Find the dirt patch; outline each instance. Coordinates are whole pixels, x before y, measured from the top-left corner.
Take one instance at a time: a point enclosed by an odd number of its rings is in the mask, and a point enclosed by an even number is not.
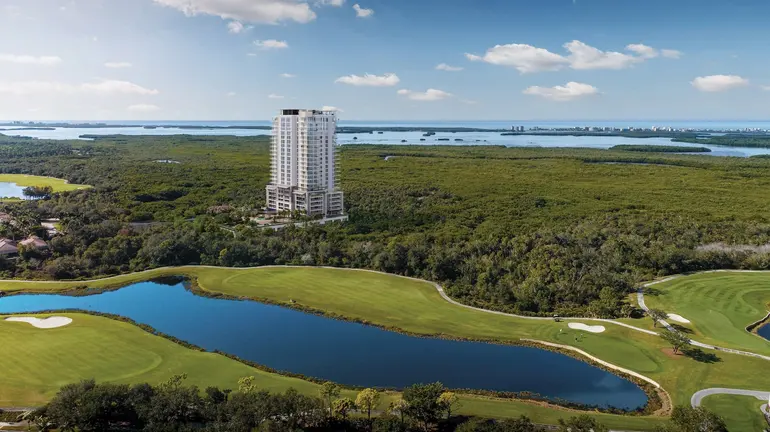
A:
[[[664,348],[660,350],[662,351],[667,357],[675,359],[683,358],[685,357],[682,353],[681,351],[675,354],[672,348]]]

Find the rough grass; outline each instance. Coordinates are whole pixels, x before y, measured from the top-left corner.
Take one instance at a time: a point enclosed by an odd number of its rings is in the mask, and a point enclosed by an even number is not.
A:
[[[770,299],[770,273],[728,272],[712,272],[676,278],[650,287],[650,293],[645,295],[645,301],[649,307],[662,309],[669,313],[676,313],[690,320],[691,324],[678,324],[693,331],[691,337],[700,341],[726,347],[751,351],[764,354],[770,354],[770,342],[745,330],[747,326],[765,317]]]
[[[725,420],[729,431],[763,431],[769,426],[760,412],[760,406],[764,403],[753,397],[726,395],[712,395],[704,399],[702,405],[706,408],[721,415]]]
[[[87,185],[71,184],[65,180],[51,177],[47,177],[19,174],[0,174],[0,182],[7,182],[16,184],[23,187],[36,186],[40,187],[49,186],[53,188],[53,192],[64,192],[92,187]]]
[[[370,272],[315,268],[279,268],[241,269],[194,267],[160,269],[91,282],[0,282],[0,289],[8,291],[58,291],[80,287],[98,288],[115,287],[158,276],[184,274],[197,279],[201,289],[212,292],[272,301],[280,304],[310,307],[349,318],[420,334],[491,340],[516,343],[523,337],[574,346],[607,361],[643,374],[659,382],[671,395],[675,404],[687,404],[694,391],[711,387],[725,387],[764,390],[770,387],[770,377],[765,372],[768,361],[718,352],[718,362],[708,363],[683,356],[669,357],[662,351],[667,347],[662,339],[606,323],[607,332],[599,334],[580,333],[584,336],[576,341],[577,331],[569,329],[566,322],[556,323],[550,320],[527,320],[466,309],[451,304],[442,299],[430,283]],[[539,421],[553,421],[559,412],[553,410],[531,413],[534,405],[517,402],[490,401],[471,397],[464,405],[464,412],[488,416],[502,416],[528,414]],[[606,416],[608,424],[630,428],[655,425],[656,419]]]

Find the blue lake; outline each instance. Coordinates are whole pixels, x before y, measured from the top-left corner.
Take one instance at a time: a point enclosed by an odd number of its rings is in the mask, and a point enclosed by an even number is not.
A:
[[[409,336],[355,323],[336,320],[257,302],[207,298],[194,295],[181,284],[169,285],[146,281],[119,290],[85,297],[54,295],[23,295],[0,298],[0,313],[29,312],[48,310],[79,309],[122,315],[209,350],[220,350],[276,369],[329,380],[348,385],[399,388],[413,384],[439,381],[449,388],[467,388],[514,392],[527,391],[579,403],[634,410],[645,405],[648,397],[632,382],[566,355],[533,348]]]
[[[757,334],[758,334],[762,337],[768,340],[770,340],[770,322],[769,324],[765,324],[761,326],[757,329]]]
[[[14,183],[4,182],[0,182],[0,198],[24,198],[23,191],[24,187],[18,185]]]

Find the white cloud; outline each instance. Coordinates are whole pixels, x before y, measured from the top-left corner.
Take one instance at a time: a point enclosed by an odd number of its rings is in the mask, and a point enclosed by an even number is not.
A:
[[[571,53],[568,57],[571,68],[580,70],[599,69],[612,69],[616,70],[628,68],[637,63],[644,61],[644,57],[639,57],[617,52],[605,52],[576,40],[571,41],[563,46]]]
[[[343,110],[333,106],[323,106],[321,110],[324,111],[331,111],[344,112]]]
[[[447,92],[441,90],[433,89],[429,89],[424,92],[416,92],[411,90],[403,89],[396,92],[399,94],[407,97],[412,100],[419,101],[436,101],[445,99],[454,96]]]
[[[661,51],[661,55],[666,58],[673,59],[679,59],[684,54],[680,51],[671,49],[662,49]]]
[[[90,93],[100,95],[134,94],[143,95],[157,95],[160,91],[153,89],[149,89],[133,83],[125,81],[111,80],[105,80],[95,83],[85,83],[77,85],[57,82],[35,81],[0,83],[0,93],[19,95],[24,95],[46,93],[63,93],[67,94],[82,93]]]
[[[255,57],[258,55],[255,53],[248,53],[247,56],[251,57]]]
[[[285,41],[280,41],[273,39],[267,40],[256,40],[252,43],[261,49],[265,50],[270,49],[285,49],[289,47],[288,43]]]
[[[374,14],[374,10],[373,9],[369,9],[363,8],[358,4],[353,4],[353,8],[356,12],[356,16],[360,18],[366,18],[370,17]]]
[[[363,76],[354,75],[344,76],[337,79],[334,83],[340,83],[357,86],[373,86],[377,87],[388,86],[396,86],[400,81],[399,77],[393,73],[387,73],[381,76],[366,74]]]
[[[561,69],[568,64],[568,60],[564,57],[544,49],[524,44],[508,44],[506,45],[498,45],[488,50],[484,56],[480,56],[472,54],[466,54],[467,58],[472,61],[483,61],[495,65],[510,66],[515,68],[522,73],[530,73],[544,71],[553,71]]]
[[[435,69],[437,70],[448,71],[461,71],[465,68],[459,67],[451,66],[445,63],[440,63],[442,64],[437,65]]]
[[[25,55],[3,54],[0,53],[0,62],[30,65],[52,66],[61,63],[62,59],[57,56],[39,56]]]
[[[237,93],[232,91],[227,93],[226,92],[226,96],[231,97],[233,97],[237,95]]]
[[[475,105],[478,104],[478,101],[471,100],[465,99],[461,99],[460,101],[465,104],[471,105]]]
[[[630,44],[625,48],[637,55],[618,52],[603,51],[577,40],[574,40],[563,45],[570,55],[565,56],[551,52],[545,49],[525,44],[519,44],[497,45],[489,50],[482,56],[474,54],[466,53],[466,58],[471,61],[483,61],[491,64],[515,67],[520,73],[531,73],[545,71],[556,71],[568,67],[578,70],[601,69],[624,69],[661,55],[667,58],[679,58],[680,52],[673,50],[660,50],[641,44]]]
[[[317,7],[324,6],[329,6],[340,7],[344,5],[345,1],[346,0],[316,0],[315,4]]]
[[[294,74],[286,73],[282,73],[280,76],[283,78],[294,78],[297,76]]]
[[[128,94],[151,95],[156,95],[160,92],[155,89],[149,89],[128,81],[110,80],[104,80],[98,83],[89,83],[83,84],[79,87],[84,91],[102,94]]]
[[[630,44],[626,46],[627,50],[631,51],[644,58],[654,58],[659,56],[660,54],[657,49],[643,44]]]
[[[285,97],[281,95],[273,94],[271,94],[267,96],[269,97],[267,98],[272,99],[284,99]]]
[[[770,91],[770,86],[762,86],[762,89],[765,91]]]
[[[153,0],[159,4],[180,10],[188,16],[193,16],[202,14],[218,16],[224,19],[229,19],[239,21],[275,24],[284,21],[293,21],[301,23],[306,23],[316,19],[316,14],[311,9],[308,3],[295,0]]]
[[[533,86],[528,88],[523,91],[524,94],[538,96],[557,101],[568,101],[587,96],[595,95],[599,93],[597,88],[587,84],[574,82],[570,82],[563,86],[547,87]]]
[[[108,62],[104,64],[105,67],[110,68],[128,68],[132,67],[132,64],[128,62]]]
[[[246,30],[246,28],[242,22],[238,21],[232,21],[227,24],[228,32],[234,34],[239,34]]]
[[[710,76],[698,77],[691,82],[692,86],[701,91],[706,92],[717,92],[724,91],[746,86],[749,84],[749,80],[736,75],[714,75]]]
[[[136,104],[128,107],[127,108],[128,111],[137,112],[153,112],[161,110],[158,106],[150,104]]]

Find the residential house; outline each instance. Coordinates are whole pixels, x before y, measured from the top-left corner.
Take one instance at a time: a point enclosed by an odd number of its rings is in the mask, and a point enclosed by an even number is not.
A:
[[[0,256],[14,256],[18,254],[18,248],[16,242],[9,239],[4,238],[0,238]]]

